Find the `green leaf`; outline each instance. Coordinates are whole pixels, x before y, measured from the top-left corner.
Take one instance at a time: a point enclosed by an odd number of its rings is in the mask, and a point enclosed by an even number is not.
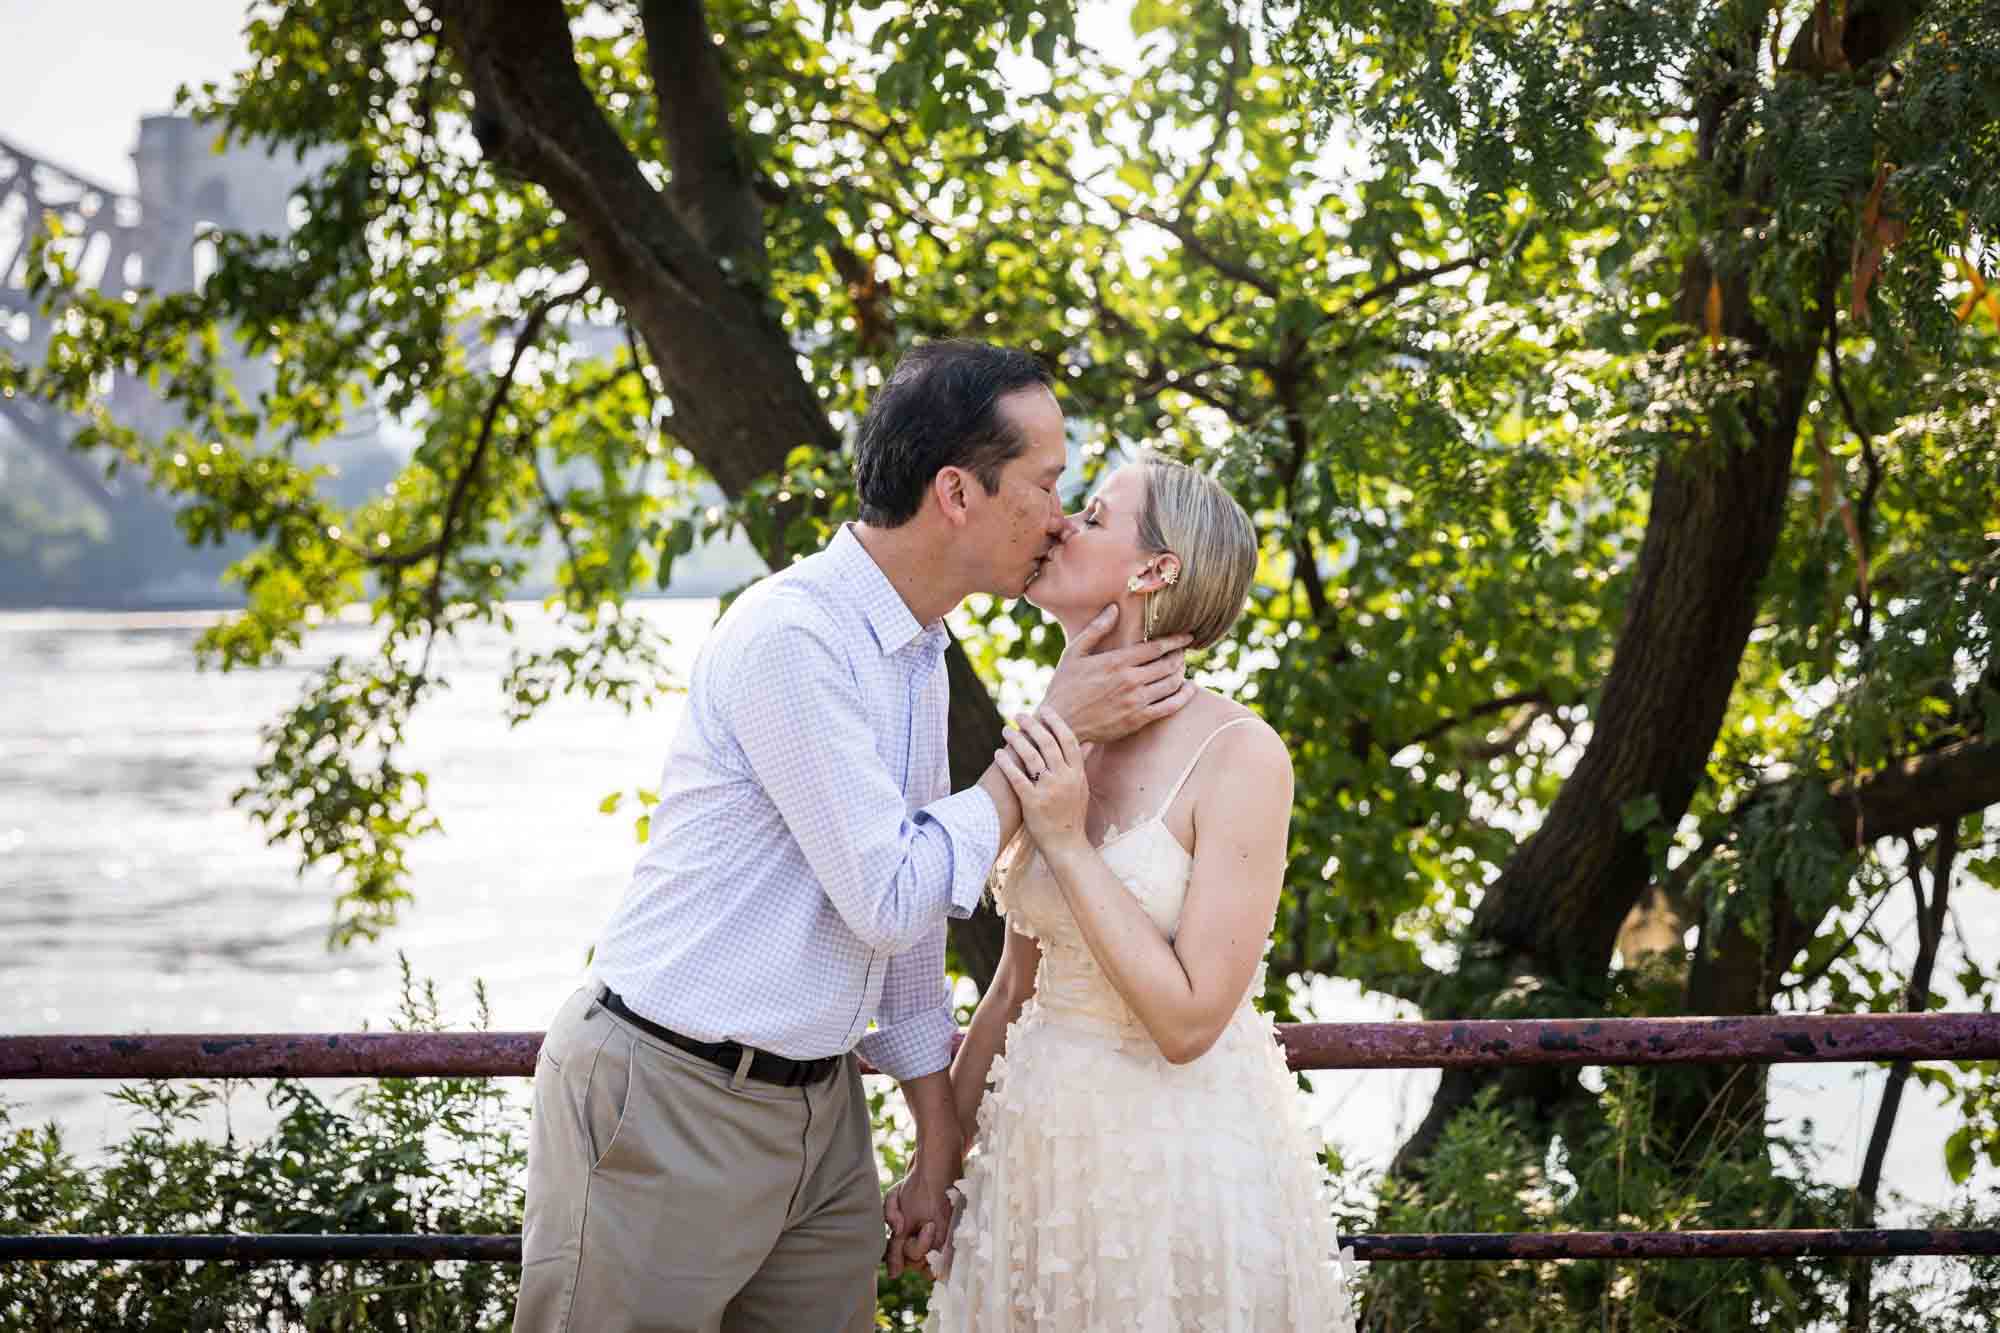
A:
[[[1626,801],[1620,808],[1620,821],[1624,831],[1633,832],[1657,823],[1661,818],[1662,810],[1658,797],[1652,793]]]
[[[1634,252],[1636,246],[1629,235],[1621,233],[1612,243],[1599,252],[1595,262],[1596,271],[1600,281],[1607,281],[1622,270]]]
[[[1045,20],[1032,39],[1032,48],[1036,59],[1046,66],[1054,66],[1059,31],[1052,22]]]
[[[1956,1185],[1963,1185],[1970,1176],[1974,1166],[1973,1129],[1972,1125],[1962,1125],[1947,1138],[1944,1147],[1944,1161],[1952,1182]]]

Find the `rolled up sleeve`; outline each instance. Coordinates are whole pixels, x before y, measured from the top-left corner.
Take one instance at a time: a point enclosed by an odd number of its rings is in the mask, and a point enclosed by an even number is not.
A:
[[[986,793],[973,787],[909,813],[902,788],[882,763],[857,682],[830,628],[801,615],[771,628],[738,661],[730,711],[733,734],[755,776],[779,812],[823,891],[855,937],[879,953],[901,955],[936,935],[938,985],[942,987],[942,919],[971,915],[997,851],[999,817]]]
[[[901,1083],[948,1068],[955,1025],[944,967],[946,930],[941,924],[924,940],[890,960],[884,977],[877,1027],[862,1038],[857,1048],[863,1059]]]
[[[945,967],[946,929],[941,925],[912,948],[892,958],[885,972],[877,1027],[857,1045],[862,1056],[877,1069],[902,1083],[949,1067],[952,1040],[956,1025]],[[988,797],[975,787],[927,806],[922,813],[945,827],[957,846],[975,849],[975,855],[955,857],[951,915],[965,917],[978,905],[995,852],[979,852],[980,848],[997,847],[998,817]],[[965,867],[978,864],[977,873],[962,873]]]

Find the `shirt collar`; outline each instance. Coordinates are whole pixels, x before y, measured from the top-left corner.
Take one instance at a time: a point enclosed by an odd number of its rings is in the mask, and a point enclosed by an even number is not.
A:
[[[935,649],[943,642],[944,630],[941,620],[925,626],[918,623],[906,603],[853,532],[851,524],[843,524],[827,548],[830,571],[856,602],[885,656],[897,653],[921,637],[927,648]]]

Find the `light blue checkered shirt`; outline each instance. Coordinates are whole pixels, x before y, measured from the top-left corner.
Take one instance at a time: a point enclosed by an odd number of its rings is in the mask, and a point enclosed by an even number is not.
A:
[[[646,849],[595,953],[594,974],[639,1014],[693,1038],[738,1041],[800,1060],[859,1050],[874,1066],[902,1081],[946,1068],[954,1026],[944,972],[945,917],[971,914],[997,852],[998,815],[977,787],[951,795],[947,756],[947,634],[940,622],[922,627],[854,534],[844,527],[826,549],[747,589],[713,628],[696,657],[685,709],[670,751]]]

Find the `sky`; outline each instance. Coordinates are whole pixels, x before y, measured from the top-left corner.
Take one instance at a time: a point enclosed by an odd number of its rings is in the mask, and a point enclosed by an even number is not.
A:
[[[249,0],[0,0],[0,135],[37,156],[124,192],[136,186],[130,157],[141,116],[171,111],[177,87],[225,77],[241,66],[247,57],[241,33]],[[1084,36],[1097,49],[1126,54],[1136,45],[1126,21],[1126,6],[1116,0],[1086,0],[1080,22]]]
[[[0,138],[123,193],[136,187],[131,157],[141,116],[171,111],[177,86],[226,77],[247,57],[241,37],[246,0],[0,0]]]

